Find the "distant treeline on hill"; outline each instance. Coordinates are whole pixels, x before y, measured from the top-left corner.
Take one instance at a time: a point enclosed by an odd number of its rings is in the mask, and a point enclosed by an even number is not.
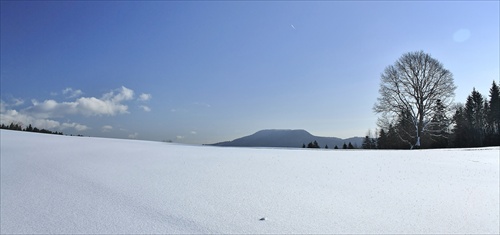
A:
[[[307,146],[304,144],[303,143],[302,148],[321,148],[317,142],[318,141],[312,141],[314,142],[310,142]],[[343,144],[342,149],[355,149],[358,147],[351,144],[353,143],[349,142],[348,145],[345,143]],[[339,148],[336,144],[333,149],[339,149]],[[325,145],[324,149],[329,149],[328,145]]]
[[[48,130],[44,129],[40,129],[36,127],[32,127],[31,123],[30,125],[29,123],[28,127],[23,128],[21,124],[17,124],[11,123],[10,125],[6,125],[2,123],[0,127],[0,129],[4,129],[20,131],[33,132],[39,133],[52,134],[63,135],[63,133],[61,132],[55,132]]]

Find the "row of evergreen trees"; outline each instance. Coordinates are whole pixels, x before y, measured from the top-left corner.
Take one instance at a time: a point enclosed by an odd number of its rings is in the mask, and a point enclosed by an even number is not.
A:
[[[500,145],[500,94],[499,87],[494,83],[490,90],[489,100],[481,95],[479,92],[474,89],[467,99],[465,105],[459,105],[453,118],[455,124],[453,128],[451,137],[452,143],[455,147],[471,147],[494,146]]]
[[[304,144],[303,143],[302,148],[321,148],[317,142],[318,141],[312,141],[314,142],[310,142],[307,146]],[[355,149],[355,148],[350,141],[348,144],[348,145],[345,143],[343,144],[342,149]],[[333,149],[339,149],[339,148],[336,144]],[[325,149],[329,149],[328,145],[325,145]]]
[[[457,148],[470,147],[500,146],[500,92],[497,84],[494,81],[489,91],[489,99],[474,89],[467,98],[465,105],[461,104],[456,104],[453,115],[448,114],[449,107],[445,107],[438,99],[435,108],[435,114],[430,121],[428,131],[423,134],[422,138],[430,140],[422,144],[421,148],[442,148],[453,147]],[[409,143],[404,141],[407,134],[414,128],[408,117],[409,113],[402,112],[395,124],[389,125],[388,129],[381,129],[378,133],[376,139],[366,136],[361,147],[367,149],[408,149]]]
[[[6,125],[2,123],[0,126],[0,129],[4,129],[20,131],[35,132],[39,133],[52,134],[63,135],[63,133],[61,132],[55,132],[48,130],[44,129],[40,129],[36,127],[32,127],[32,125],[30,124],[25,128],[23,128],[21,124],[18,124],[10,123],[10,125]]]

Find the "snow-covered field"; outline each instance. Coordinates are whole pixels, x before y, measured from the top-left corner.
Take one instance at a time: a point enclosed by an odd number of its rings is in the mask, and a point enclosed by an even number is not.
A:
[[[427,150],[411,151],[388,151],[231,148],[180,145],[157,142],[49,135],[1,130],[0,134],[1,142],[1,234],[64,233],[94,234],[209,233],[276,233],[280,234],[301,233],[327,234],[344,233],[410,233],[414,234],[429,233],[437,234],[448,233],[499,233],[500,196],[499,189],[499,148]]]

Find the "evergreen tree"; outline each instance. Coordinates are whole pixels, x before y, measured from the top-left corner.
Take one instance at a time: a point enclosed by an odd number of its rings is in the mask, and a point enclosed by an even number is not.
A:
[[[342,149],[347,149],[347,147],[346,143],[344,143]]]
[[[426,147],[439,148],[443,148],[448,146],[449,128],[450,124],[450,120],[447,116],[445,107],[440,100],[437,100],[434,109],[434,114],[428,126],[428,133],[430,141],[430,145],[426,145]]]
[[[396,130],[393,125],[389,125],[388,134],[388,141],[387,143],[388,149],[398,149],[402,148],[403,143],[400,140],[396,131]]]
[[[414,124],[415,121],[411,114],[412,113],[408,110],[403,110],[400,114],[398,118],[398,121],[395,128],[396,130],[396,134],[399,139],[399,141],[398,142],[402,144],[399,148],[405,148],[404,145],[408,146],[411,149],[415,147],[416,146],[420,146],[420,144],[418,140],[416,140],[414,134],[412,133],[415,129]]]
[[[371,138],[371,149],[377,149],[378,147],[377,138]]]
[[[325,145],[325,149],[329,149],[328,145]]]
[[[456,148],[465,147],[467,144],[467,136],[468,128],[467,123],[465,117],[465,113],[463,105],[459,104],[457,104],[456,110],[454,116],[453,114],[453,119],[454,125],[452,130],[451,139],[451,146]]]
[[[483,146],[484,139],[485,133],[485,129],[486,119],[485,121],[486,114],[484,108],[484,100],[481,94],[475,90],[475,87],[472,92],[468,97],[465,106],[465,117],[468,124],[470,128],[469,139],[470,139],[468,147],[478,147]]]
[[[365,139],[363,140],[362,147],[364,149],[371,149],[372,147],[372,143],[369,137],[370,136],[365,136]]]
[[[385,129],[381,129],[379,135],[377,143],[378,141],[378,149],[387,149],[388,145],[388,138],[385,131],[383,130]]]
[[[319,143],[318,145],[317,141],[313,141],[315,142],[310,142],[307,146],[307,148],[320,148]]]
[[[22,125],[20,124],[16,124],[18,123],[14,124],[12,121],[11,124],[10,124],[8,129],[13,130],[22,131]]]
[[[305,143],[304,145],[303,143],[302,148],[306,148]]]
[[[487,145],[496,146],[500,145],[500,93],[499,88],[494,80],[491,89],[490,87],[490,91],[489,98],[490,96],[489,105],[489,109],[487,112],[487,120],[489,128],[488,131],[488,136]]]
[[[338,146],[336,145],[335,144],[334,149],[338,149]]]
[[[348,147],[348,149],[354,149],[354,146],[350,143],[352,142],[349,142]]]

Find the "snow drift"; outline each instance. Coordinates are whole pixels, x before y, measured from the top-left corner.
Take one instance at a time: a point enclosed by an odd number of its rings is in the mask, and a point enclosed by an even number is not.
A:
[[[1,130],[1,233],[78,233],[82,234],[181,233],[287,233],[392,233],[499,233],[499,148],[389,151],[225,148],[205,146],[189,146],[155,142],[36,134]]]

